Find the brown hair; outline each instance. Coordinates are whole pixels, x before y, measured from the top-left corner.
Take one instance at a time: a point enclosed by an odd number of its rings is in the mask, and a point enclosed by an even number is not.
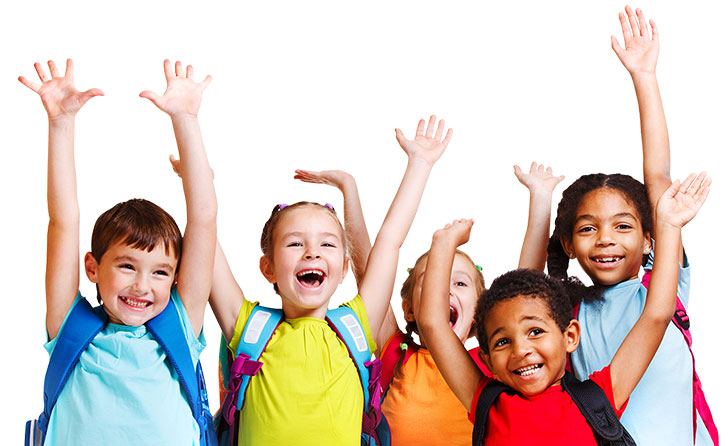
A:
[[[115,243],[120,242],[133,248],[151,252],[159,242],[163,243],[166,254],[173,253],[175,257],[179,259],[182,248],[182,236],[179,228],[173,218],[159,206],[145,199],[133,199],[119,203],[99,216],[94,226],[91,241],[91,253],[98,263],[109,247]]]
[[[411,303],[417,278],[417,268],[429,257],[429,251],[427,251],[417,259],[414,266],[408,269],[408,276],[404,282],[401,289],[400,294],[403,301],[407,301]],[[477,273],[475,276],[475,284],[477,296],[481,296],[486,289],[483,275],[481,270],[471,258],[471,257],[461,250],[456,250],[456,254],[464,257],[473,267]],[[409,338],[413,332],[418,333],[417,325],[415,321],[406,321],[406,333]]]
[[[260,241],[261,250],[266,257],[273,261],[273,251],[272,246],[274,230],[282,217],[292,209],[299,208],[305,206],[310,206],[326,210],[337,224],[341,232],[344,250],[344,256],[346,257],[348,250],[348,243],[344,229],[334,209],[330,204],[322,205],[318,203],[306,201],[300,201],[290,205],[282,204],[277,204],[273,209],[269,218],[264,225]],[[273,286],[276,293],[279,293],[277,285],[274,282]]]

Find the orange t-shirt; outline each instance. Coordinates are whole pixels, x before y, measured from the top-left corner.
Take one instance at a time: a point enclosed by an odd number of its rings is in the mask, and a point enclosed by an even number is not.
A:
[[[468,420],[468,411],[452,392],[437,368],[431,354],[425,349],[420,347],[395,374],[382,405],[382,410],[390,426],[393,446],[408,445],[471,445],[473,424]]]

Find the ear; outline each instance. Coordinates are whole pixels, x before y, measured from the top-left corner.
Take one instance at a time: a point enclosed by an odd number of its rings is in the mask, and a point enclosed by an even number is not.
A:
[[[350,260],[348,256],[344,256],[343,269],[340,284],[343,282],[349,270],[349,268]]]
[[[497,377],[496,373],[494,372],[492,364],[490,355],[480,348],[478,352],[479,357],[487,367],[489,371],[493,374],[494,377]]]
[[[652,243],[651,234],[647,233],[644,234],[643,249],[643,254],[647,255],[648,254],[652,251]]]
[[[89,280],[93,283],[98,283],[98,263],[94,257],[91,252],[87,252],[84,257],[84,265],[86,274]]]
[[[566,343],[566,349],[567,353],[571,353],[575,351],[579,343],[580,339],[580,325],[578,321],[574,319],[572,319],[564,332],[564,335]]]
[[[564,251],[570,259],[574,259],[575,257],[573,245],[571,239],[564,238],[560,238],[561,244]]]
[[[404,317],[405,321],[410,322],[414,322],[415,320],[413,307],[411,299],[402,299],[402,308],[404,315]]]
[[[276,282],[275,278],[274,267],[273,263],[266,255],[261,256],[259,264],[260,270],[263,275],[269,283],[274,284]]]

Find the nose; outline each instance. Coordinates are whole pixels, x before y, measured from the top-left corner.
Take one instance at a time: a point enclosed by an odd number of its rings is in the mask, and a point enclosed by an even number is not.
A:
[[[529,355],[533,352],[533,347],[532,343],[527,340],[514,340],[512,345],[513,345],[513,355],[519,358],[525,357]]]
[[[304,254],[304,258],[307,260],[312,260],[321,258],[320,251],[315,246],[311,246],[306,249],[306,250]]]
[[[614,244],[614,240],[613,235],[610,230],[600,230],[598,233],[597,240],[596,242],[598,246],[607,246],[612,245]]]
[[[135,280],[132,287],[134,293],[138,295],[144,295],[148,293],[150,288],[150,283],[148,278],[146,274],[140,274],[135,275]]]

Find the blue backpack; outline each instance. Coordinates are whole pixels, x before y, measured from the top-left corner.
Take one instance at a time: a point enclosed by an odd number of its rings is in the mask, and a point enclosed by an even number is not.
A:
[[[257,305],[252,311],[245,325],[234,359],[229,354],[224,338],[221,342],[220,361],[221,399],[222,405],[214,420],[220,446],[237,445],[240,412],[245,401],[245,394],[251,378],[256,375],[263,365],[259,360],[264,350],[284,316],[282,310]],[[358,371],[364,395],[361,441],[361,446],[389,446],[391,442],[388,424],[381,412],[381,388],[379,382],[381,371],[381,362],[377,359],[373,359],[362,325],[357,316],[351,308],[344,306],[326,312],[326,321],[344,343]]]
[[[101,305],[93,309],[87,300],[81,299],[72,310],[63,329],[58,336],[56,346],[51,355],[44,382],[44,409],[37,420],[27,421],[25,429],[25,446],[42,446],[52,411],[61,392],[80,357],[94,338],[106,325],[109,320]],[[200,446],[217,446],[217,440],[215,435],[207,397],[204,378],[200,363],[193,366],[182,326],[173,304],[169,303],[163,311],[145,324],[148,329],[166,353],[167,359],[176,371],[193,415],[200,427]]]

